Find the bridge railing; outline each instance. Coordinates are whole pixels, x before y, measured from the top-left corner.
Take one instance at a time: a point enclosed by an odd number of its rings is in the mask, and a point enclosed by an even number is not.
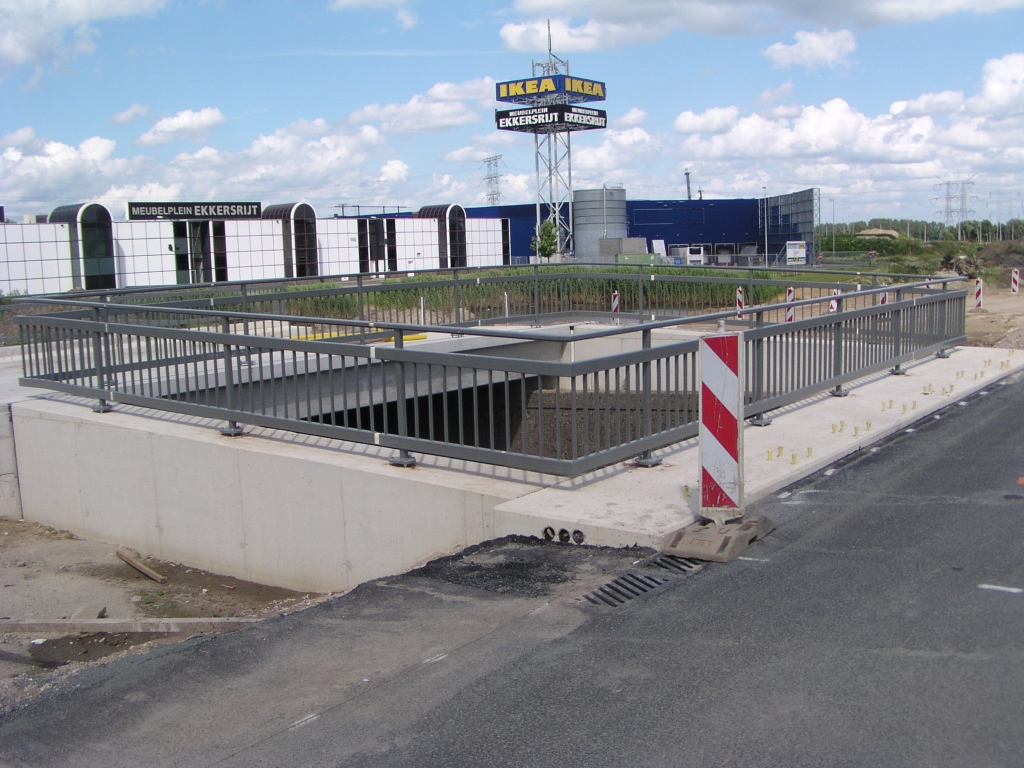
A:
[[[177,307],[148,307],[96,302],[60,302],[61,313],[17,317],[23,356],[22,384],[96,399],[98,411],[122,403],[224,421],[228,434],[247,424],[393,448],[401,454],[419,453],[571,476],[635,456],[649,458],[651,452],[696,435],[700,384],[696,363],[698,330],[743,329],[747,363],[747,417],[755,417],[818,392],[842,393],[842,384],[963,343],[966,292],[945,279],[758,306],[738,314],[735,310],[613,326],[585,325],[538,329],[398,323]],[[800,310],[804,318],[780,323],[789,308]],[[421,345],[407,346],[408,337],[421,334],[431,337]]]

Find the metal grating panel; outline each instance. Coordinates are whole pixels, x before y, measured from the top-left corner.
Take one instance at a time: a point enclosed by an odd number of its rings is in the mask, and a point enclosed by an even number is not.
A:
[[[647,561],[644,565],[658,567],[673,573],[690,574],[694,573],[702,568],[703,564],[698,561],[673,555],[659,555]]]
[[[668,579],[638,574],[630,572],[613,580],[582,597],[593,605],[617,607],[633,599],[651,591],[666,583]]]

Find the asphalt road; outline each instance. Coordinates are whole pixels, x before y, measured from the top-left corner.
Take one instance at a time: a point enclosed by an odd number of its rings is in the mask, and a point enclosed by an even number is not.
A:
[[[740,560],[679,578],[619,608],[591,606],[572,597],[631,566],[637,554],[560,545],[500,544],[421,572],[368,585],[329,604],[229,635],[192,640],[89,672],[0,721],[0,760],[15,766],[741,766],[1024,766],[1024,592],[1024,556],[1024,384],[1015,381],[974,397],[758,505],[751,511],[773,517],[780,528]]]

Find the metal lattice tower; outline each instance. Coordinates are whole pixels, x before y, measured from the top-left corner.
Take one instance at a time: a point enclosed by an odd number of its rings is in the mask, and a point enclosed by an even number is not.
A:
[[[588,106],[592,102],[605,100],[607,92],[603,82],[570,76],[568,62],[553,54],[550,21],[548,27],[548,55],[546,60],[532,62],[532,79],[495,83],[497,101],[518,105],[516,109],[498,109],[495,113],[496,127],[500,130],[532,133],[534,137],[536,200],[536,232],[539,237],[543,222],[550,222],[555,234],[554,252],[564,257],[574,249],[572,198],[573,194],[571,153],[571,134],[578,130],[607,129],[607,112]]]
[[[960,190],[959,199],[960,206],[959,211],[958,234],[958,239],[963,239],[963,226],[964,222],[974,215],[975,211],[967,208],[970,196],[969,191],[974,184],[970,179],[965,179],[958,182]]]
[[[536,214],[536,230],[539,236],[541,222],[546,219],[555,225],[558,245],[558,253],[565,254],[573,248],[571,132],[552,131],[534,134],[535,144],[535,170],[537,191]],[[546,61],[532,62],[532,76],[569,74],[569,62],[553,55],[550,22],[548,20],[548,57]],[[568,98],[561,94],[552,94],[546,99],[538,100],[538,104],[569,104]]]
[[[493,155],[482,160],[487,170],[487,174],[484,179],[487,184],[486,198],[488,205],[497,206],[502,202],[502,194],[500,190],[500,186],[503,176],[498,172],[499,164],[502,159],[503,155]]]
[[[558,235],[558,253],[567,253],[572,247],[572,141],[570,132],[553,131],[534,134],[534,166],[537,177],[537,232],[540,237],[541,222],[546,220],[552,222]],[[548,61],[532,61],[532,74],[536,77],[543,75],[569,75],[569,62],[556,56],[551,50],[551,23],[549,19],[548,26]],[[566,104],[569,100],[562,94],[551,94],[548,98],[538,99],[537,104]]]
[[[959,199],[953,193],[957,185],[956,181],[947,180],[944,182],[945,190],[944,223],[948,227],[953,226],[954,214],[953,204]]]

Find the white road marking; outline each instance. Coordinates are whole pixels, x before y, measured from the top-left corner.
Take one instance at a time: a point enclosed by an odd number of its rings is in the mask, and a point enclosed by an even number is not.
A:
[[[1014,594],[1020,594],[1024,593],[1024,589],[997,585],[985,584],[978,584],[979,589],[1004,592]]]
[[[310,714],[289,726],[288,730],[292,730],[315,720],[319,718],[320,714]]]
[[[434,657],[428,659],[422,662],[423,665],[425,665],[437,662],[447,658],[448,654],[441,654]]]
[[[766,563],[771,561],[767,559],[756,558],[741,556],[737,559],[741,560],[755,562],[759,562]]]

